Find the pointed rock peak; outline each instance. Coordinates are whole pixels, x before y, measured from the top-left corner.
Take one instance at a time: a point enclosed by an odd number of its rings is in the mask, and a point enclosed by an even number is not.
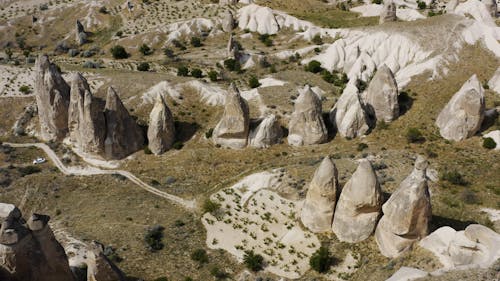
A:
[[[34,213],[28,220],[27,224],[30,230],[34,231],[38,231],[44,229],[47,225],[50,219],[50,216],[38,214]]]
[[[476,74],[474,74],[465,82],[460,91],[463,91],[474,90],[480,94],[482,96],[484,95],[484,91],[483,87]]]
[[[322,161],[319,167],[318,167],[314,176],[315,179],[318,178],[330,177],[331,176],[335,173],[336,167],[334,163],[329,156],[326,156]]]
[[[303,89],[299,89],[299,95],[297,99],[296,98],[295,106],[301,107],[302,106],[307,108],[313,106],[317,106],[319,105],[321,101],[318,96],[314,93],[309,85],[306,85]]]
[[[425,172],[428,167],[428,163],[429,164],[426,158],[420,155],[418,155],[415,161],[414,168],[416,170],[423,171]]]
[[[155,106],[157,105],[166,106],[166,102],[162,94],[158,94],[157,96],[156,94],[155,102]]]
[[[50,64],[50,61],[47,55],[45,54],[41,55],[39,55],[37,60],[36,61],[36,65],[35,65],[37,70],[40,71],[44,71],[49,68]]]
[[[71,84],[74,85],[85,85],[85,88],[89,88],[89,86],[87,80],[81,73],[77,72],[73,74],[72,73],[71,80]]]
[[[105,109],[116,109],[119,107],[123,107],[121,100],[118,95],[114,88],[110,86],[108,89],[107,93]]]
[[[358,160],[358,166],[357,170],[364,171],[373,171],[373,168],[369,160],[365,158]]]
[[[229,87],[228,93],[231,95],[240,96],[240,94],[239,90],[234,82],[231,82],[230,86]]]

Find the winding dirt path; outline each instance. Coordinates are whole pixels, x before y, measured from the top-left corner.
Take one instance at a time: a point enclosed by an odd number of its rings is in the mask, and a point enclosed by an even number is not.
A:
[[[196,209],[196,200],[187,200],[182,198],[159,190],[147,184],[128,171],[120,170],[105,170],[90,166],[85,167],[73,166],[71,167],[65,166],[56,154],[50,147],[43,143],[10,143],[6,142],[2,144],[16,148],[35,147],[43,150],[59,170],[66,175],[88,176],[97,175],[104,175],[117,174],[125,177],[143,189],[153,194],[171,201],[188,209]]]

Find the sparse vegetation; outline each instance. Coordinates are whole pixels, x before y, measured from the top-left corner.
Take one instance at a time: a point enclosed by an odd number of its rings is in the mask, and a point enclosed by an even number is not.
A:
[[[209,262],[209,258],[207,253],[206,250],[202,249],[196,249],[193,253],[192,251],[191,258],[192,260],[197,262],[200,264],[204,264]]]
[[[143,62],[141,63],[137,66],[137,70],[140,71],[144,71],[142,72],[149,71],[150,67],[150,64],[147,62]]]
[[[198,37],[191,37],[190,42],[190,44],[194,47],[201,47],[202,45],[201,39]]]
[[[224,60],[224,66],[227,70],[232,71],[238,72],[241,71],[241,66],[239,62],[236,60],[231,58],[229,59]]]
[[[244,262],[247,268],[255,272],[262,270],[264,265],[264,259],[261,255],[257,254],[256,254],[252,251],[245,251],[244,258]]]
[[[146,44],[142,44],[139,48],[139,52],[145,56],[150,55],[152,53],[152,49]]]
[[[187,77],[189,74],[189,70],[188,68],[184,66],[181,66],[177,68],[177,76],[182,76]]]
[[[310,261],[309,263],[312,269],[320,273],[324,273],[328,271],[331,265],[333,265],[334,261],[333,257],[331,257],[331,256],[328,249],[327,248],[322,246],[311,256]]]
[[[221,206],[220,204],[209,199],[206,199],[203,204],[202,208],[204,212],[212,213],[212,214],[219,210]]]
[[[418,128],[408,128],[406,132],[406,138],[409,143],[415,143],[423,141],[424,139],[422,134]]]
[[[164,245],[162,241],[163,237],[164,226],[156,225],[148,229],[144,237],[144,240],[147,245],[148,249],[152,252],[158,251],[162,249],[163,249]]]
[[[451,183],[455,185],[464,186],[466,186],[468,183],[460,172],[456,170],[451,170],[453,171],[446,171],[443,173],[442,174],[441,179]]]
[[[497,144],[496,143],[492,138],[488,137],[489,138],[485,138],[484,137],[482,146],[487,149],[492,149],[496,148]]]
[[[110,49],[110,51],[114,59],[124,59],[129,57],[129,55],[126,51],[124,47],[120,45],[116,45]]]
[[[252,88],[256,88],[260,86],[261,84],[256,76],[251,76],[248,82],[249,87]]]

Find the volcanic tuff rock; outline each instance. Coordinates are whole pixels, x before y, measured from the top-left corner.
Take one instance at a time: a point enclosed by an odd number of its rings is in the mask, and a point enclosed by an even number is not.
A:
[[[375,238],[381,252],[385,256],[393,258],[398,256],[403,252],[409,249],[414,243],[427,235],[428,231],[428,226],[431,216],[431,204],[426,175],[426,170],[428,166],[428,161],[419,155],[415,162],[415,166],[411,174],[401,183],[399,187],[382,207],[383,215],[378,224],[375,233]]]
[[[171,112],[166,103],[161,95],[158,95],[154,106],[150,114],[149,125],[148,129],[147,134],[149,145],[150,150],[155,154],[161,154],[170,149],[175,141],[175,131],[174,120]]]
[[[246,147],[249,133],[249,109],[247,104],[240,94],[234,83],[231,83],[226,98],[223,116],[213,131],[213,142],[222,146],[235,149],[240,149]]]
[[[371,81],[365,93],[364,100],[368,112],[375,116],[377,121],[381,121],[390,122],[397,118],[399,114],[398,93],[398,87],[392,72],[385,64],[379,68]]]
[[[259,125],[253,130],[250,133],[249,140],[250,138],[250,145],[253,147],[262,148],[266,148],[274,144],[278,144],[283,136],[283,132],[281,127],[279,124],[275,115],[271,114],[263,119]]]
[[[482,1],[481,1],[486,7],[488,11],[494,20],[497,16],[497,4],[496,0],[484,0]]]
[[[126,280],[124,275],[119,268],[114,265],[104,254],[104,249],[103,245],[97,242],[93,241],[88,252],[87,265],[87,275],[88,281],[124,281]]]
[[[347,138],[354,138],[366,134],[370,129],[371,120],[367,114],[359,96],[357,88],[349,83],[330,112],[330,119],[333,125],[340,135]]]
[[[386,0],[385,2],[384,0],[383,8],[382,8],[379,20],[380,25],[381,24],[385,22],[395,21],[397,20],[396,11],[396,4],[391,0]]]
[[[447,13],[451,13],[454,12],[455,9],[458,5],[458,0],[450,0],[446,5],[445,9]]]
[[[108,89],[104,112],[106,121],[106,136],[104,146],[104,157],[108,159],[121,159],[136,151],[140,150],[144,144],[144,138],[142,130],[137,124],[122,103],[115,90],[111,86]]]
[[[239,47],[238,48],[238,43],[234,38],[232,34],[231,34],[229,38],[226,51],[229,58],[234,58],[235,60],[239,60],[240,56]]]
[[[316,233],[330,230],[333,218],[335,208],[337,193],[339,189],[338,178],[338,172],[334,163],[329,157],[325,157],[316,171],[309,185],[305,201],[301,211],[301,221],[307,228]]]
[[[436,125],[439,127],[441,136],[446,139],[450,140],[459,141],[466,139],[474,135],[480,128],[484,118],[485,110],[484,90],[476,75],[473,75],[451,99],[440,113],[436,121]]]
[[[5,281],[22,281],[26,280],[35,281],[73,281],[74,279],[68,263],[67,257],[62,247],[56,240],[50,228],[47,223],[50,218],[46,216],[35,214],[26,223],[22,216],[21,212],[15,206],[8,204],[0,203],[0,219],[2,225],[0,229],[0,280]]]
[[[498,94],[500,95],[500,67],[498,67],[493,76],[489,81],[488,84],[489,88],[494,91]]]
[[[332,227],[333,231],[337,236],[339,240],[352,243],[359,242],[369,237],[373,232],[380,214],[382,202],[382,192],[375,173],[370,163],[367,159],[362,159],[359,164],[357,169],[343,188],[336,206]]]
[[[84,27],[78,19],[76,22],[76,40],[77,44],[82,45],[86,43],[87,41],[87,35],[84,29]]]
[[[75,73],[72,78],[71,84],[71,88],[68,124],[70,140],[77,147],[84,152],[100,154],[104,151],[104,144],[106,133],[106,123],[104,114],[102,110],[102,106],[99,101],[92,96],[87,80],[79,73]]]
[[[222,28],[224,32],[231,32],[233,29],[235,25],[235,20],[231,11],[228,10],[224,12],[222,20]]]
[[[295,146],[318,144],[326,142],[328,137],[328,132],[322,116],[322,104],[319,98],[311,89],[308,84],[301,92],[295,102],[294,111],[290,117],[289,126],[288,144]]]
[[[44,141],[59,140],[63,139],[66,135],[68,130],[68,108],[70,97],[70,88],[63,78],[56,65],[51,63],[46,55],[40,55],[37,60],[35,66],[35,93],[38,110],[41,137]]]

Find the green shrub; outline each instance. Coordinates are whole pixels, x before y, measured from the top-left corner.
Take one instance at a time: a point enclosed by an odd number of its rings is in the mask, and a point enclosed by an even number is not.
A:
[[[143,150],[145,154],[152,154],[152,152],[148,146],[145,146]]]
[[[247,268],[255,272],[259,271],[263,269],[264,261],[264,259],[262,255],[256,254],[252,251],[245,251],[244,258],[244,262]]]
[[[425,8],[427,7],[425,2],[421,1],[417,1],[418,5],[418,8],[421,10],[427,9]]]
[[[179,68],[178,66],[177,72],[177,76],[183,76],[185,77],[189,75],[189,70],[188,68],[184,66],[180,66]]]
[[[150,67],[149,63],[147,62],[143,62],[141,63],[137,66],[137,70],[140,71],[149,71]]]
[[[442,174],[441,179],[449,182],[456,185],[462,186],[466,186],[468,183],[464,178],[462,174],[456,170],[452,170],[454,171],[447,171]]]
[[[190,42],[190,44],[194,47],[200,47],[202,46],[201,39],[198,37],[191,37]]]
[[[177,48],[181,50],[186,50],[186,48],[183,43],[176,39],[174,39],[173,41],[172,39],[172,44]]]
[[[201,78],[203,77],[202,70],[198,68],[195,68],[191,70],[191,76],[197,78]]]
[[[418,128],[408,128],[406,135],[407,141],[410,143],[414,143],[423,141],[424,139],[422,134]]]
[[[139,49],[139,52],[146,56],[152,53],[152,51],[150,47],[146,44],[142,44]]]
[[[210,274],[216,278],[216,279],[220,280],[225,279],[229,277],[229,274],[223,270],[217,267],[213,267],[210,271]]]
[[[115,35],[118,37],[121,37],[123,35],[123,31],[117,31]]]
[[[212,82],[214,82],[218,80],[218,73],[216,71],[212,70],[210,70],[207,74],[207,75]]]
[[[332,74],[332,73],[325,69],[324,68],[321,72],[321,77],[322,75],[323,80],[329,83],[335,83],[336,79],[336,76]]]
[[[205,131],[205,136],[207,139],[211,138],[213,134],[214,128],[210,128],[206,133]]]
[[[492,138],[488,137],[489,138],[484,138],[483,143],[483,147],[487,149],[492,149],[496,148],[497,144],[496,143]]]
[[[248,82],[249,87],[254,88],[256,88],[260,86],[261,84],[256,76],[251,76]]]
[[[383,3],[383,1],[381,0],[372,0],[373,5],[374,4],[378,4],[379,5]]]
[[[229,70],[230,71],[234,71],[239,72],[241,70],[241,66],[239,62],[239,61],[231,58],[229,59],[224,60],[224,64],[225,68]]]
[[[327,248],[322,246],[311,256],[309,263],[312,269],[320,273],[324,273],[327,272],[330,267],[334,262],[333,256],[332,258]]]
[[[361,151],[369,147],[368,146],[368,145],[364,143],[359,143],[357,147],[357,151]]]
[[[120,45],[116,45],[111,48],[110,51],[114,59],[124,59],[129,57],[129,55],[126,51],[124,47]]]
[[[316,34],[312,39],[312,42],[317,45],[322,45],[323,43],[323,41],[320,34]]]
[[[159,250],[163,249],[164,245],[162,242],[163,237],[163,233],[164,227],[159,225],[157,225],[148,229],[147,232],[144,237],[144,241],[145,241],[148,247],[148,249],[152,252],[159,251]]]
[[[260,41],[265,45],[269,47],[273,45],[273,42],[269,34],[260,34],[258,38],[259,40]]]
[[[208,263],[209,261],[209,259],[206,250],[202,249],[198,249],[193,252],[192,251],[191,258],[192,260],[197,262],[201,264]]]
[[[309,62],[305,69],[306,71],[314,73],[318,73],[322,71],[323,69],[320,62],[315,60],[313,60]]]
[[[173,50],[169,48],[164,48],[163,50],[163,54],[167,57],[169,58],[173,58],[175,55]]]
[[[99,8],[99,12],[103,14],[108,14],[108,11],[106,7],[104,6],[103,6]]]
[[[179,150],[183,148],[184,144],[182,142],[178,141],[177,141],[175,142],[174,142],[172,146],[174,149]]]
[[[212,213],[212,214],[219,210],[221,206],[220,204],[209,199],[206,199],[203,204],[202,208],[205,213]]]
[[[27,176],[28,175],[37,173],[41,172],[41,168],[37,166],[32,165],[28,165],[30,166],[18,167],[18,170],[21,175],[21,177]]]
[[[24,85],[20,87],[19,90],[21,93],[25,94],[29,94],[31,91],[30,87],[26,85]]]

